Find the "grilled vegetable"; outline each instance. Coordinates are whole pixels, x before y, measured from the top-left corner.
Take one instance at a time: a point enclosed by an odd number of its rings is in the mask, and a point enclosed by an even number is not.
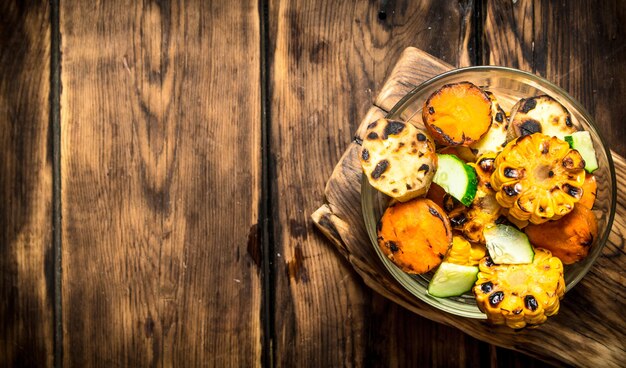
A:
[[[458,206],[449,211],[449,215],[452,227],[463,232],[463,234],[469,241],[484,244],[485,240],[483,234],[483,229],[487,226],[493,225],[501,213],[501,207],[496,200],[495,193],[490,184],[491,179],[490,177],[494,169],[494,164],[496,153],[490,152],[479,158],[476,164],[472,163],[468,164],[474,168],[478,179],[478,184],[476,194],[472,202],[471,206],[467,208]],[[444,206],[444,210],[448,211],[448,207]]]
[[[495,161],[495,170],[491,178],[491,184],[496,192],[496,199],[501,206],[507,208],[510,216],[522,221],[528,220],[534,224],[538,224],[564,216],[574,208],[574,204],[580,200],[583,191],[582,186],[585,178],[584,161],[577,151],[571,149],[565,141],[538,133],[524,136],[508,143],[504,150],[499,154]]]
[[[494,263],[499,264],[527,264],[532,262],[534,255],[532,247],[527,236],[512,226],[504,225],[499,224],[485,229],[484,235],[486,242],[486,246],[490,256]]]
[[[549,250],[565,264],[572,264],[585,258],[598,234],[597,220],[592,211],[578,203],[572,212],[557,221],[552,221],[538,225],[530,225],[524,229],[532,244]]]
[[[491,152],[497,153],[502,151],[507,141],[507,134],[509,126],[509,122],[505,112],[500,106],[492,93],[486,92],[491,101],[492,117],[492,123],[486,134],[479,140],[470,145],[470,149],[476,156],[480,156],[486,153]]]
[[[438,168],[432,180],[444,189],[448,193],[468,207],[472,202],[476,193],[478,183],[474,169],[468,165],[464,163],[457,157],[453,155],[438,155]]]
[[[571,134],[572,135],[565,136],[565,141],[569,143],[571,147],[575,149],[580,153],[583,158],[585,162],[585,170],[590,173],[592,173],[598,168],[598,164],[595,151],[591,137],[590,133],[587,131],[579,131]]]
[[[461,82],[459,83],[445,85],[430,96],[423,107],[422,116],[425,126],[438,144],[449,146],[468,145],[480,139],[488,130],[492,121],[491,101],[486,93],[470,82]]]
[[[475,161],[476,157],[475,155],[469,147],[461,146],[448,146],[441,149],[436,152],[440,154],[445,154],[454,155],[461,159],[462,161],[466,163]]]
[[[490,321],[495,324],[505,324],[512,328],[518,329],[530,325],[537,325],[545,322],[546,318],[557,313],[560,305],[559,300],[564,296],[565,283],[563,277],[563,264],[557,257],[553,257],[549,251],[542,249],[536,249],[534,259],[531,264],[515,265],[495,265],[489,257],[485,257],[479,265],[478,279],[473,289],[477,304],[480,310],[485,313]]]
[[[570,114],[564,106],[548,95],[542,95],[534,97],[522,99],[512,108],[510,121],[509,134],[509,140],[531,134],[536,133],[541,133],[551,137],[553,136],[563,140],[566,135],[570,135],[580,129],[573,121]]]
[[[471,243],[461,236],[455,235],[453,237],[452,244],[444,260],[444,262],[454,263],[459,265],[474,266],[478,264],[481,259],[486,255],[486,247],[477,243]]]
[[[455,264],[454,263],[442,262],[429,283],[428,293],[436,297],[443,297],[458,296],[470,291],[477,279],[478,267]]]
[[[427,272],[439,265],[447,252],[452,240],[452,234],[448,218],[440,207],[430,200],[423,198],[419,198],[406,202],[392,205],[386,209],[378,225],[378,243],[384,254],[402,270],[411,274],[419,274]]]
[[[594,175],[587,173],[585,177],[585,180],[582,187],[583,193],[581,198],[578,204],[587,208],[591,210],[595,202],[597,194],[597,183]]]
[[[403,202],[426,193],[437,167],[437,159],[434,149],[434,145],[426,133],[405,122],[379,119],[368,126],[362,145],[360,160],[365,174],[373,187],[391,197]]]

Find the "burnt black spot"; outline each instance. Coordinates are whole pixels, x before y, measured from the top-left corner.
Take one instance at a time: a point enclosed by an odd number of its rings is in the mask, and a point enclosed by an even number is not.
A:
[[[392,189],[393,194],[394,193],[398,193],[398,189],[397,188],[393,188],[395,189]]]
[[[565,121],[566,125],[566,126],[571,127],[573,126],[573,124],[570,117],[571,116],[567,116]]]
[[[589,234],[589,238],[585,239],[585,241],[581,242],[581,245],[588,247],[592,245],[594,238],[592,234]]]
[[[411,190],[412,188],[412,186],[410,184],[406,183],[406,188],[407,190]]]
[[[507,196],[511,197],[515,196],[519,194],[515,187],[516,186],[503,186],[502,189]]]
[[[489,296],[489,301],[491,305],[491,306],[496,307],[504,298],[504,294],[502,291],[499,291],[495,292]]]
[[[484,264],[488,267],[490,267],[494,265],[493,261],[489,256],[485,258]]]
[[[480,288],[483,293],[490,293],[493,289],[493,283],[491,282],[485,282],[487,283],[483,283]]]
[[[429,165],[425,164],[422,164],[418,170],[419,171],[424,171],[426,175],[428,173],[430,169]]]
[[[539,306],[537,301],[535,297],[531,295],[527,295],[526,297],[525,295],[524,301],[526,308],[532,311],[536,311],[537,310]]]
[[[498,123],[502,123],[503,121],[503,116],[502,112],[497,112],[495,118],[495,119]]]
[[[521,308],[517,308],[519,309],[516,309],[512,312],[516,315],[517,315],[521,314],[522,310]]]
[[[397,252],[400,249],[394,241],[389,241],[387,244],[387,245],[391,251],[393,253]]]
[[[425,135],[421,133],[418,133],[417,136],[417,140],[421,142],[426,141],[426,139],[427,139]]]
[[[575,198],[580,198],[582,194],[582,189],[577,187],[572,186],[568,184],[564,184],[562,189],[569,195]]]
[[[518,178],[519,176],[519,172],[515,169],[507,167],[507,168],[504,169],[504,176],[508,178]]]
[[[539,212],[543,212],[541,213],[545,212],[545,210],[542,206],[539,206]]]
[[[574,167],[574,163],[572,158],[568,156],[569,157],[565,157],[562,161],[562,166],[565,168],[570,169]]]
[[[368,161],[370,157],[369,152],[365,147],[362,151],[362,152],[361,156],[364,161]]]
[[[450,222],[453,228],[459,228],[463,226],[467,221],[468,220],[465,213],[461,211],[461,213],[457,215],[450,218]]]
[[[442,253],[438,253],[438,257],[442,260],[444,259],[444,255]]]
[[[428,111],[431,115],[435,113],[435,111],[434,107],[430,106],[428,110]]]
[[[494,158],[490,158],[488,157],[486,158],[482,158],[478,163],[482,170],[486,172],[491,172],[494,168]]]
[[[486,188],[491,190],[493,189],[491,184],[489,183],[491,182],[487,182],[484,184]]]
[[[367,136],[368,139],[373,140],[378,139],[379,137],[377,133],[375,132],[370,132]]]
[[[361,145],[362,145],[363,141],[360,137],[355,136],[353,139],[356,144]]]
[[[396,135],[403,131],[406,125],[405,123],[397,121],[392,121],[388,122],[384,129],[383,135],[383,139],[387,139],[389,135]]]
[[[523,122],[520,126],[520,134],[521,136],[525,136],[530,135],[536,133],[541,133],[542,129],[541,125],[538,121],[529,118],[524,121]]]
[[[419,159],[420,158],[425,155],[424,154],[423,152],[419,152],[418,155]]]
[[[456,207],[455,205],[454,198],[448,194],[447,193],[444,195],[443,202],[444,210],[449,213],[450,212]]]
[[[551,178],[554,176],[554,173],[551,169],[548,173],[548,177]]]
[[[520,111],[524,113],[528,113],[528,112],[536,107],[536,100],[533,98],[526,100],[523,105],[520,109]]]
[[[367,129],[372,129],[376,127],[378,122],[376,121],[375,121],[371,123],[367,126]]]
[[[387,170],[389,166],[389,162],[386,160],[381,160],[376,166],[371,175],[372,179],[377,179]]]
[[[550,147],[549,142],[546,141],[541,144],[541,153],[543,154],[547,154],[549,153],[549,149]]]

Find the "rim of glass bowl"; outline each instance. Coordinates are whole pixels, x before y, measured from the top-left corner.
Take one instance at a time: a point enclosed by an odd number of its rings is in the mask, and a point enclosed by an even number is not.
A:
[[[611,179],[611,186],[610,205],[606,229],[597,243],[600,248],[604,247],[611,232],[616,208],[616,175],[611,152],[605,139],[599,130],[595,122],[583,106],[560,87],[542,77],[526,72],[517,69],[499,66],[474,66],[454,69],[438,75],[422,83],[414,88],[395,104],[385,118],[394,119],[400,116],[405,109],[411,104],[413,98],[426,88],[443,79],[460,74],[475,72],[488,72],[492,71],[510,73],[529,80],[545,88],[553,90],[558,96],[574,106],[584,119],[591,127],[598,137],[607,158],[609,174]],[[430,305],[456,315],[472,318],[485,319],[485,315],[474,305],[460,303],[444,298],[435,298],[400,281],[399,277],[409,275],[402,271],[385,256],[377,245],[377,234],[371,232],[376,229],[376,223],[366,226],[371,243],[386,268],[401,285],[415,296]],[[587,273],[601,252],[599,251],[593,254],[579,274],[566,286],[566,292],[572,289]],[[361,204],[365,223],[370,222],[366,215],[365,207],[364,194],[375,190],[369,183],[367,178],[363,175],[361,189]]]

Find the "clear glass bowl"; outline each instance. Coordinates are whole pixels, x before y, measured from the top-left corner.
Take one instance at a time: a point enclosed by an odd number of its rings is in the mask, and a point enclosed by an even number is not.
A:
[[[520,98],[546,94],[556,99],[568,109],[574,119],[586,130],[590,132],[596,152],[599,166],[595,172],[598,188],[597,197],[593,210],[598,222],[599,235],[594,241],[589,254],[584,260],[565,267],[564,277],[567,291],[576,285],[588,271],[601,252],[609,236],[614,217],[616,201],[616,180],[614,166],[609,148],[597,128],[591,117],[580,104],[559,87],[536,75],[510,68],[491,66],[480,66],[452,70],[430,79],[414,89],[398,102],[386,117],[409,122],[423,129],[421,113],[424,102],[433,92],[445,84],[465,81],[469,81],[493,93],[504,110],[508,112]],[[485,319],[485,315],[479,310],[471,293],[459,297],[445,298],[436,298],[427,293],[428,284],[433,272],[422,275],[410,275],[400,270],[383,254],[378,245],[376,226],[390,199],[372,187],[363,175],[361,193],[362,209],[365,223],[372,245],[387,269],[400,284],[416,297],[432,306],[455,315],[472,318]]]

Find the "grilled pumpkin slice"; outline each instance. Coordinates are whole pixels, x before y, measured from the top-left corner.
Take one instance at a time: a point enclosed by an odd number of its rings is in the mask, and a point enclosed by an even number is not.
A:
[[[586,257],[594,241],[598,235],[598,229],[596,217],[591,210],[582,205],[577,204],[573,211],[557,221],[552,221],[537,225],[529,225],[524,230],[532,244],[549,250],[565,264],[571,264],[580,261]]]
[[[539,133],[524,136],[508,143],[504,150],[498,155],[495,161],[495,170],[491,177],[491,184],[496,192],[496,200],[500,205],[508,210],[508,215],[522,221],[528,221],[537,224],[560,218],[573,210],[574,204],[580,200],[583,192],[582,187],[585,179],[584,162],[581,156],[576,150],[572,150],[565,141]]]
[[[545,249],[537,248],[532,264],[508,265],[495,265],[489,257],[485,257],[479,264],[479,270],[478,279],[473,289],[477,304],[480,310],[485,313],[490,321],[495,324],[505,324],[510,327],[516,329],[522,328],[528,325],[537,325],[546,321],[547,317],[555,314],[559,311],[560,299],[564,296],[565,287],[562,262]]]
[[[410,274],[419,274],[427,272],[439,265],[447,252],[452,240],[452,233],[448,219],[443,210],[432,201],[425,198],[419,198],[403,203],[397,202],[386,209],[378,225],[378,244],[383,253],[402,270]]]
[[[432,140],[425,132],[418,129],[409,123],[394,120],[380,119],[369,125],[363,140],[360,159],[363,170],[371,185],[378,190],[399,201],[404,202],[426,193],[431,183],[437,167],[437,158]]]
[[[554,136],[562,140],[566,136],[581,129],[575,124],[568,110],[561,104],[553,98],[547,95],[541,95],[534,97],[522,99],[512,108],[510,116],[509,140],[531,134],[536,133],[541,133],[550,136]]]
[[[482,137],[488,130],[492,122],[492,114],[491,101],[484,91],[470,82],[461,82],[445,85],[430,96],[423,107],[422,116],[424,124],[437,143],[446,146],[468,146]]]

